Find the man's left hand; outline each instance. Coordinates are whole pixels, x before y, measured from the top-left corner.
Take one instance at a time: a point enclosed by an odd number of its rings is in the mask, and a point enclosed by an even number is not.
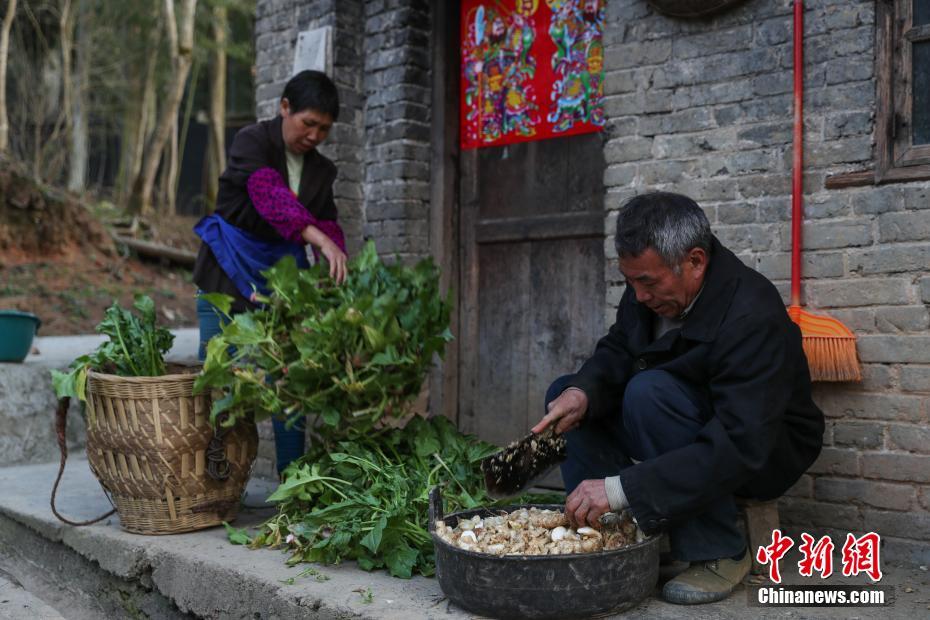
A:
[[[576,527],[587,526],[596,528],[600,527],[599,517],[610,510],[604,479],[583,480],[568,497],[566,501],[565,514]]]

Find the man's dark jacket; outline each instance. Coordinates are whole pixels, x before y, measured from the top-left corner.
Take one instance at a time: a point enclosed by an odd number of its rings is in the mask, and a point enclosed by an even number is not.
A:
[[[595,352],[568,383],[585,391],[589,402],[586,420],[618,415],[626,383],[639,371],[659,368],[704,389],[715,411],[692,444],[618,472],[633,515],[646,533],[666,528],[671,523],[694,515],[726,493],[768,500],[784,493],[814,461],[821,450],[824,420],[821,410],[812,402],[810,375],[799,328],[790,320],[777,289],[760,274],[744,265],[733,253],[714,240],[704,288],[680,329],[674,329],[652,342],[654,313],[636,300],[632,287],[627,287],[619,306],[616,322],[598,343]]]

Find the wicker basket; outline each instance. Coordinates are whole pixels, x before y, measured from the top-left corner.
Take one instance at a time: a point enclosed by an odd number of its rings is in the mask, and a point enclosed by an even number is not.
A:
[[[142,534],[171,534],[206,528],[234,519],[238,511],[241,496],[256,456],[258,440],[254,422],[242,422],[233,427],[222,439],[228,466],[228,477],[217,481],[208,474],[208,448],[215,432],[209,421],[210,397],[205,395],[193,396],[193,385],[197,375],[191,372],[154,377],[126,377],[90,372],[88,376],[87,405],[87,453],[91,469],[114,502],[124,530]]]

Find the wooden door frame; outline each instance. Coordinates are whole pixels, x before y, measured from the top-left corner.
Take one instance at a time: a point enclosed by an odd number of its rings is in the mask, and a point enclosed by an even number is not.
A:
[[[430,379],[430,413],[443,415],[457,423],[459,414],[460,318],[461,299],[459,213],[459,75],[459,3],[446,0],[435,0],[432,4],[431,45],[432,86],[431,92],[430,181],[430,252],[440,269],[442,291],[451,290],[453,304],[450,327],[455,339],[447,345],[444,360],[434,366]]]

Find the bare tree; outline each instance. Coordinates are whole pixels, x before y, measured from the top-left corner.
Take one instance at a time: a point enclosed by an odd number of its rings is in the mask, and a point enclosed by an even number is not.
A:
[[[218,191],[218,178],[225,165],[225,134],[227,54],[226,50],[227,32],[229,26],[227,6],[217,4],[213,9],[213,19],[212,30],[215,47],[212,70],[210,74],[209,144],[207,174],[206,202],[212,209],[215,204]]]
[[[8,0],[6,13],[2,25],[2,30],[0,30],[0,153],[4,153],[7,150],[9,141],[9,124],[7,111],[6,94],[6,81],[7,65],[9,53],[9,38],[10,32],[16,11],[17,0]]]
[[[134,185],[129,207],[136,213],[149,214],[152,210],[153,194],[158,167],[166,145],[176,127],[177,116],[192,62],[193,48],[194,20],[197,0],[181,0],[180,22],[175,19],[174,0],[165,0],[165,30],[167,34],[172,61],[173,75],[154,133],[146,149],[141,173]]]

